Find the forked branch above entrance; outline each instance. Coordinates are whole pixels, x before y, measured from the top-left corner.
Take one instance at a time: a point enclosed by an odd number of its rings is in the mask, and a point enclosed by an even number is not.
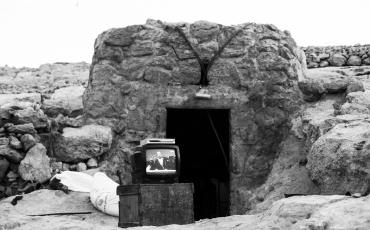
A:
[[[221,54],[226,46],[230,43],[232,39],[238,35],[242,30],[238,30],[232,34],[222,46],[214,54],[211,58],[201,58],[199,53],[198,52],[193,46],[180,27],[175,27],[175,29],[185,41],[188,46],[190,47],[196,58],[200,66],[201,76],[200,80],[198,84],[201,86],[207,86],[209,82],[208,77],[208,73],[214,63]],[[174,47],[172,47],[177,58],[181,60],[186,60],[192,58],[180,58],[177,53]]]

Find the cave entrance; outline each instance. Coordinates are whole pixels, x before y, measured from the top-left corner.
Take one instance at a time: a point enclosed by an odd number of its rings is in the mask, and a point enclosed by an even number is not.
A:
[[[180,149],[181,159],[180,182],[185,183],[194,183],[194,216],[196,220],[207,218],[212,218],[225,216],[229,215],[230,199],[230,172],[229,168],[230,124],[230,109],[189,109],[167,108],[167,124],[166,132],[167,138],[176,138],[176,143]]]

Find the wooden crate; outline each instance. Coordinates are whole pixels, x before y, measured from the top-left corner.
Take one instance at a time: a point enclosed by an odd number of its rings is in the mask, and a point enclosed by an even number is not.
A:
[[[120,198],[119,205],[119,220],[118,227],[124,227],[142,226],[149,225],[158,226],[172,224],[188,224],[194,222],[193,205],[193,183],[176,183],[174,184],[138,184],[122,186],[118,186],[117,190],[117,194]]]

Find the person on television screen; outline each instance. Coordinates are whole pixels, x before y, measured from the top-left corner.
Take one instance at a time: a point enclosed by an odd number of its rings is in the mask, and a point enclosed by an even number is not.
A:
[[[162,155],[161,152],[158,151],[157,154],[156,160],[155,158],[153,162],[152,161],[151,168],[149,169],[154,170],[164,170],[165,168],[165,159]]]
[[[175,170],[175,156],[168,156],[170,157],[166,157],[165,160],[164,166],[166,169]]]

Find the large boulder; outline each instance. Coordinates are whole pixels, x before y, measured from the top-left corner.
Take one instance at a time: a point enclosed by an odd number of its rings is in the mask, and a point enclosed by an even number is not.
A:
[[[89,159],[93,157],[97,157],[105,153],[110,149],[112,142],[112,132],[110,127],[103,126],[97,125],[86,125],[80,128],[63,128],[63,134],[55,136],[54,151],[54,156],[60,160],[64,162],[70,162],[77,163],[77,162]]]
[[[320,189],[322,194],[333,194],[358,193],[366,193],[370,190],[368,178],[370,177],[370,145],[369,141],[370,125],[370,118],[359,117],[358,119],[337,124],[333,128],[318,139],[313,145],[307,157],[308,161],[306,166],[310,173],[311,179],[317,184]]]
[[[311,69],[307,70],[307,74],[305,79],[300,80],[298,83],[300,89],[304,95],[304,99],[311,102],[319,100],[323,94],[348,93],[359,91],[364,91],[364,84],[359,80],[353,77],[354,73],[347,72],[332,68],[327,68],[323,69]]]
[[[50,99],[46,99],[43,103],[43,108],[48,115],[52,116],[56,116],[60,114],[67,116],[71,116],[74,117],[82,114],[83,107],[82,100],[82,96],[85,89],[83,86],[70,86],[55,90],[55,91],[50,97]]]
[[[19,166],[18,171],[23,180],[30,181],[38,182],[42,183],[50,179],[51,175],[50,160],[48,156],[46,154],[46,148],[41,144],[39,143],[34,146],[27,152],[26,156],[21,162]]]

